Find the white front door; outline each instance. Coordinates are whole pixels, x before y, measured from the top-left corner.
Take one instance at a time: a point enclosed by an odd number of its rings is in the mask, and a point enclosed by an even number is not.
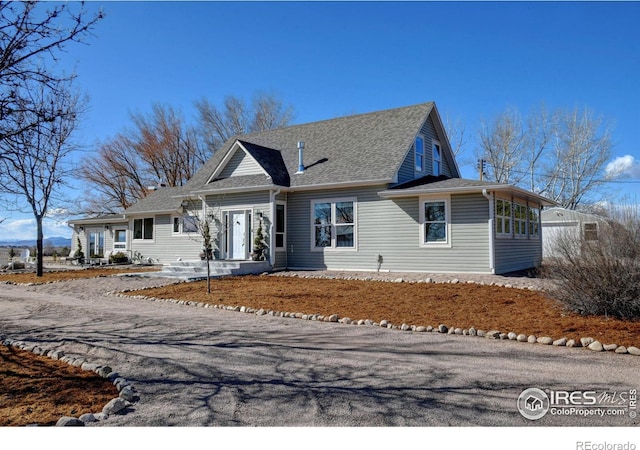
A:
[[[231,234],[230,240],[230,247],[229,251],[230,259],[237,259],[242,260],[247,259],[246,234],[246,216],[244,211],[239,212],[233,212],[230,214],[231,222],[230,230]]]

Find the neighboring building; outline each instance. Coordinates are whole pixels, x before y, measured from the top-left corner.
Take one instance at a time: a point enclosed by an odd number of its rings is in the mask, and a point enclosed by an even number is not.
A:
[[[239,136],[230,140],[183,187],[159,189],[112,219],[83,219],[74,221],[73,252],[79,235],[88,257],[92,252],[120,249],[130,253],[137,252],[166,264],[179,259],[198,259],[202,248],[198,224],[207,219],[215,242],[215,258],[221,260],[250,260],[257,228],[262,227],[267,247],[267,258],[273,269],[313,269],[491,273],[503,273],[539,266],[542,258],[540,210],[554,203],[536,194],[511,185],[462,179],[435,104],[427,103],[407,107],[328,120]]]
[[[546,258],[560,256],[557,247],[560,240],[569,238],[573,240],[577,243],[584,242],[598,242],[603,228],[610,226],[606,220],[600,216],[563,208],[559,207],[552,207],[543,211],[541,216],[543,240],[543,257]]]

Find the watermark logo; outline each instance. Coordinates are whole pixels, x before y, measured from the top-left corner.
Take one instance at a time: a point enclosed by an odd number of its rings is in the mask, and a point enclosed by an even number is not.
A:
[[[521,415],[530,420],[537,420],[543,417],[548,413],[550,405],[549,398],[545,392],[537,388],[528,388],[523,391],[518,398],[517,405],[519,411]]]
[[[518,398],[517,403],[518,410],[522,416],[530,420],[538,420],[548,414],[558,416],[625,416],[634,420],[637,416],[637,389],[631,389],[624,391],[612,391],[578,390],[573,391],[559,390],[543,390],[536,388],[528,388],[523,391]]]

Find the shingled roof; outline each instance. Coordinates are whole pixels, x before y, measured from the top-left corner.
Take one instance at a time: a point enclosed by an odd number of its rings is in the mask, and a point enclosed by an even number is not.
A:
[[[434,104],[430,102],[412,106],[344,117],[237,136],[231,139],[193,176],[186,187],[192,191],[205,192],[223,189],[276,185],[294,188],[310,188],[329,185],[372,183],[391,183],[423,123],[434,108]],[[211,176],[237,141],[241,142],[270,175],[271,181],[256,179],[254,175],[235,177],[210,181]],[[297,141],[304,141],[304,173],[296,174],[299,165]],[[275,154],[266,150],[278,151],[282,158],[276,162]],[[287,169],[288,183],[281,168]]]

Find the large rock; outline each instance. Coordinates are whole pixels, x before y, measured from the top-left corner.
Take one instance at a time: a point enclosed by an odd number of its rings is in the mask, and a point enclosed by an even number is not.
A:
[[[640,349],[634,346],[627,347],[627,353],[637,356],[640,356]]]
[[[447,334],[446,333],[448,332],[448,327],[446,325],[442,324],[441,323],[438,327],[438,332]]]
[[[62,417],[57,421],[56,426],[59,427],[68,427],[77,426],[81,427],[84,426],[84,422],[74,417],[68,417],[64,416],[66,417]]]
[[[594,339],[590,337],[584,337],[580,339],[580,344],[581,342],[582,347],[588,347],[590,344],[594,342]]]
[[[550,337],[546,336],[544,337],[538,337],[537,339],[537,343],[545,345],[550,345],[553,343],[553,339]]]
[[[600,342],[596,340],[594,341],[588,345],[588,347],[590,350],[600,352],[604,350],[602,343],[600,343]]]
[[[104,414],[109,415],[115,414],[125,409],[129,405],[124,399],[120,398],[114,398],[108,403],[104,407],[102,411]]]
[[[552,345],[557,346],[565,346],[567,343],[568,342],[566,337],[563,337],[559,339],[554,341],[553,341]]]

